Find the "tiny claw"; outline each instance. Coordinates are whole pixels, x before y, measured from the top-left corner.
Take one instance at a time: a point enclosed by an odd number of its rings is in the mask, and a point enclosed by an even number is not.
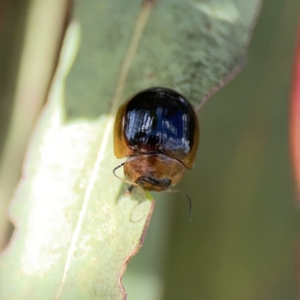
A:
[[[125,196],[129,196],[131,193],[135,186],[134,185],[130,185],[126,190],[124,194]]]

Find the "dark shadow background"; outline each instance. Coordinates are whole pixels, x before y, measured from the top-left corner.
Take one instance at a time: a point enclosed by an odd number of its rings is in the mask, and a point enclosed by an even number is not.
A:
[[[299,237],[299,211],[295,209],[295,199],[292,182],[288,143],[288,110],[292,63],[300,5],[298,1],[271,1],[266,1],[250,47],[248,65],[238,78],[213,97],[200,112],[200,118],[202,133],[198,158],[195,170],[189,173],[182,186],[184,190],[189,191],[195,203],[194,221],[191,225],[184,221],[185,214],[176,204],[172,216],[173,227],[169,245],[170,252],[165,263],[166,292],[163,299],[256,300],[296,299],[296,285],[295,264],[296,244]]]

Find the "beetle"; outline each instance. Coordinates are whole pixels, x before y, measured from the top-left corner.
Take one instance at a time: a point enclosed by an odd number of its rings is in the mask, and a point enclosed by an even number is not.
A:
[[[192,106],[186,98],[174,90],[163,87],[152,87],[138,93],[120,107],[117,113],[114,126],[114,153],[117,158],[121,158],[128,157],[126,162],[115,168],[113,172],[116,176],[115,171],[120,167],[124,166],[124,172],[131,185],[127,191],[131,191],[134,186],[139,186],[146,190],[155,191],[165,191],[171,186],[178,184],[182,179],[187,169],[192,169],[195,161],[200,135],[200,129],[197,116]]]

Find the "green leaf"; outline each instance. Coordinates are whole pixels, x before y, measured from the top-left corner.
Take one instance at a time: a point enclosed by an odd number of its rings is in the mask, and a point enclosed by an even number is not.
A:
[[[1,299],[25,299],[29,294],[31,299],[97,299],[109,295],[114,299],[122,298],[119,281],[124,269],[124,264],[138,249],[143,237],[144,226],[148,223],[153,206],[150,201],[138,202],[143,200],[142,191],[137,191],[140,195],[131,199],[124,197],[120,188],[122,183],[112,175],[112,170],[118,163],[112,154],[111,132],[114,120],[112,116],[102,117],[94,121],[82,120],[66,123],[62,103],[64,79],[74,56],[74,51],[79,32],[78,24],[74,23],[70,28],[48,105],[31,143],[24,170],[24,178],[21,182],[11,208],[11,215],[16,225],[17,229],[10,247],[6,251],[2,258],[1,269],[5,276],[1,276]]]
[[[143,88],[158,85],[172,87],[182,93],[195,104],[200,106],[214,88],[223,84],[244,61],[246,46],[249,41],[254,20],[260,1],[235,0],[205,1],[147,1],[143,4],[139,0],[125,1],[75,1],[75,16],[79,23],[73,22],[68,31],[48,102],[29,147],[22,178],[10,209],[10,214],[16,228],[12,241],[1,259],[0,300],[37,299],[124,299],[126,295],[121,286],[121,277],[131,256],[137,252],[143,241],[155,202],[146,199],[143,191],[138,190],[130,197],[123,196],[122,182],[112,176],[112,169],[121,163],[113,156],[112,132],[115,114],[120,103]],[[78,47],[77,59],[73,64]]]
[[[68,80],[68,85],[74,87],[67,90],[66,108],[69,117],[86,116],[98,116],[100,112],[107,108],[107,102],[113,99],[118,78],[120,74],[120,67],[128,50],[134,42],[132,36],[137,22],[147,22],[139,40],[136,52],[130,61],[130,67],[122,95],[122,101],[127,99],[142,89],[154,86],[164,86],[173,88],[181,93],[197,107],[202,106],[209,96],[231,78],[245,65],[247,46],[251,37],[254,24],[261,4],[261,0],[228,0],[184,1],[180,0],[148,1],[152,7],[147,20],[141,20],[141,0],[133,0],[129,3],[120,1],[112,3],[103,0],[99,4],[94,0],[94,5],[84,4],[78,5],[76,11],[76,18],[82,21],[83,31],[82,43],[78,59]],[[76,107],[86,98],[92,104],[79,111]],[[99,98],[103,99],[99,105]]]

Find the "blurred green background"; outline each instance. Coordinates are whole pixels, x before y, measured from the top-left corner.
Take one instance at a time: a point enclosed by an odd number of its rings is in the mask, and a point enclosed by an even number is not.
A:
[[[157,200],[155,211],[145,243],[138,255],[132,259],[125,274],[124,283],[128,293],[128,299],[159,300],[163,299],[216,300],[288,300],[297,299],[296,269],[295,259],[300,233],[300,211],[296,210],[288,147],[288,106],[293,56],[300,5],[299,0],[266,0],[249,49],[249,63],[238,77],[210,99],[199,114],[201,129],[200,147],[195,168],[187,174],[180,188],[190,194],[194,204],[193,223],[188,223],[187,205],[183,195],[154,195]],[[3,149],[9,139],[9,121],[12,117],[14,92],[23,33],[23,28],[15,22],[10,23],[0,22],[0,154],[5,153]],[[28,10],[27,1],[0,1],[0,10],[4,8],[21,23]],[[20,174],[20,167],[11,166],[13,175],[6,172],[5,177],[15,184]],[[1,216],[5,214],[7,203],[2,201],[0,205]],[[18,146],[18,157],[22,158],[24,146]],[[50,82],[46,80],[44,84],[45,92]],[[35,120],[36,114],[31,121],[28,132]],[[4,197],[9,197],[9,190]],[[54,53],[51,60],[55,61]],[[3,165],[3,155],[0,161]]]
[[[295,200],[289,155],[288,140],[288,108],[293,57],[300,6],[300,1],[267,0],[265,3],[250,46],[248,64],[238,77],[210,99],[199,114],[201,129],[200,147],[195,168],[188,173],[180,188],[190,194],[194,204],[194,217],[191,225],[187,220],[187,209],[184,197],[179,194],[171,200],[160,197],[157,201],[153,219],[144,245],[140,252],[130,263],[125,278],[125,286],[128,290],[130,300],[141,299],[238,300],[283,300],[298,299],[297,293],[295,260],[297,243],[300,235],[300,223],[299,212],[295,207]]]

